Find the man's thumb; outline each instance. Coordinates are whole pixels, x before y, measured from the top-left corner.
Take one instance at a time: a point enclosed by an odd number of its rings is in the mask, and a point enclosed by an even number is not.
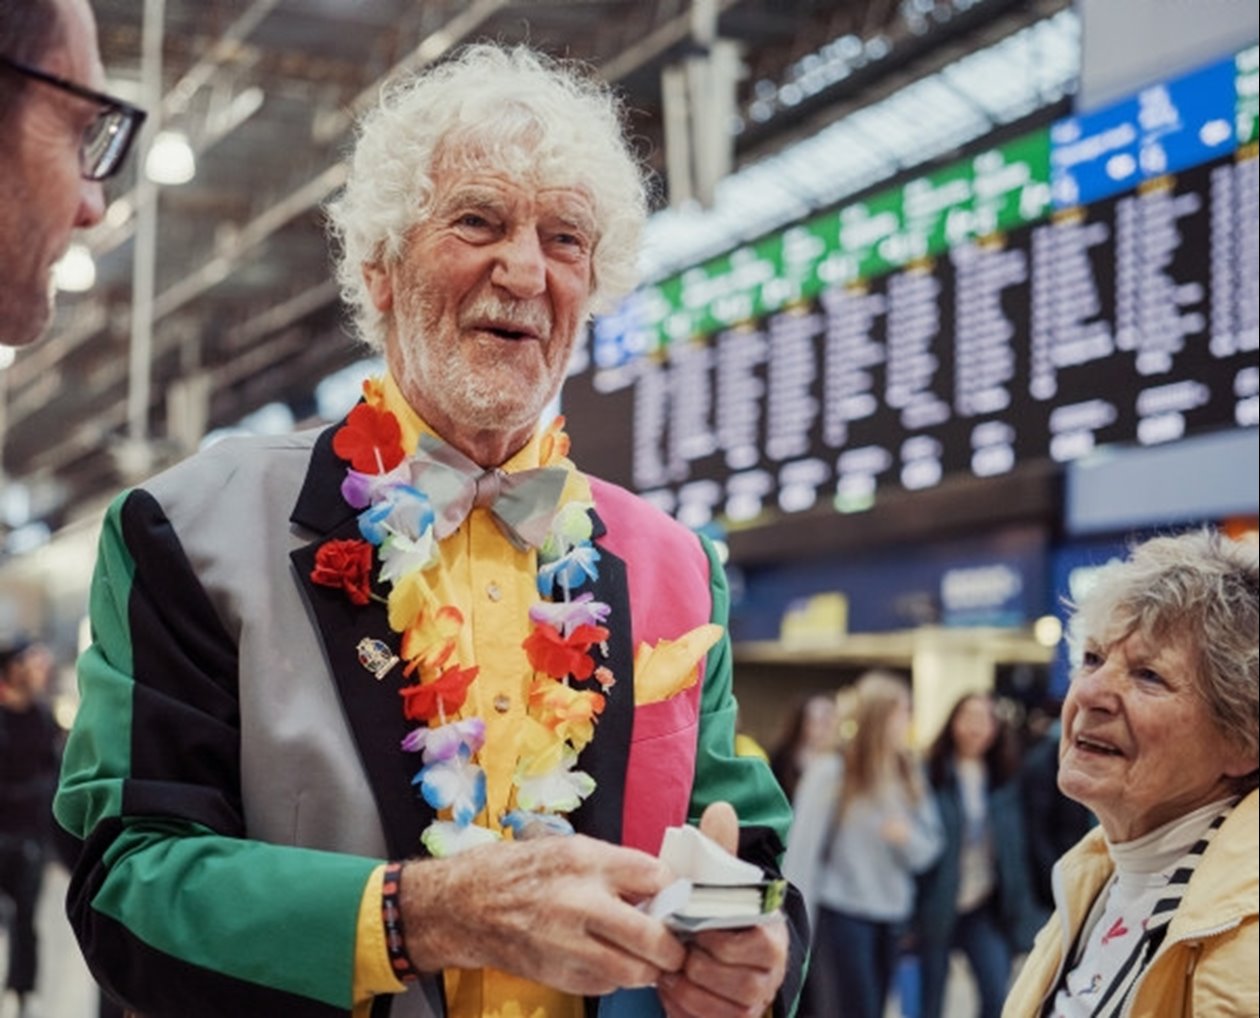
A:
[[[739,827],[737,814],[729,802],[719,801],[709,805],[702,815],[699,827],[700,831],[732,854],[738,854]]]

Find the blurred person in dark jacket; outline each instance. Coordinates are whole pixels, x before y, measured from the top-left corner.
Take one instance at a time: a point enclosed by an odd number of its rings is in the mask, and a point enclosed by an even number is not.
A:
[[[1035,908],[1031,892],[1025,836],[1016,777],[1017,758],[1008,729],[996,714],[994,700],[986,693],[971,693],[958,699],[928,753],[928,770],[944,832],[944,847],[936,865],[921,878],[917,911],[923,1007],[922,1018],[941,1018],[951,951],[958,948],[966,956],[977,986],[981,1018],[998,1018],[1005,995],[1015,954],[1027,950],[1044,915]]]
[[[1057,778],[1061,720],[1055,715],[1044,734],[1032,744],[1026,752],[1019,773],[1020,788],[1029,855],[1031,885],[1037,905],[1048,912],[1053,910],[1052,873],[1054,863],[1089,830],[1095,819],[1086,807],[1066,797],[1058,788]]]
[[[12,922],[9,934],[9,955],[6,990],[18,995],[20,1015],[26,1013],[27,997],[34,991],[38,961],[38,945],[34,921],[51,829],[51,803],[55,789],[59,759],[59,730],[44,700],[53,658],[45,646],[23,639],[0,646],[0,893],[12,900]]]

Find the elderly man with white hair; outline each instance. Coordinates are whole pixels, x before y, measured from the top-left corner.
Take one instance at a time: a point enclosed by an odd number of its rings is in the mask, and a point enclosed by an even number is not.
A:
[[[617,103],[605,87],[526,48],[476,47],[389,90],[362,125],[347,185],[329,210],[343,292],[365,341],[383,351],[387,368],[345,420],[322,432],[222,443],[117,500],[107,512],[91,606],[94,641],[79,663],[84,702],[66,751],[56,817],[86,845],[70,891],[70,914],[95,975],[145,1016],[381,1016],[790,1015],[808,942],[798,896],[789,890],[785,919],[680,938],[645,904],[675,878],[657,854],[666,828],[691,823],[774,879],[790,812],[765,764],[735,755],[726,580],[710,545],[629,493],[575,468],[561,421],[543,422],[587,317],[630,288],[645,202],[642,174],[623,136]]]

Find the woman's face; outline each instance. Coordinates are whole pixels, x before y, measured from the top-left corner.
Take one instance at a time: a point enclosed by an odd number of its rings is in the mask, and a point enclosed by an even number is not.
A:
[[[836,710],[834,699],[830,696],[813,696],[806,702],[802,730],[802,747],[810,752],[827,750],[835,740]]]
[[[983,757],[992,744],[996,733],[996,723],[991,702],[986,697],[972,697],[963,704],[955,715],[952,724],[952,732],[955,756],[964,759],[977,759]]]
[[[1093,810],[1112,843],[1132,840],[1230,793],[1225,779],[1250,773],[1256,763],[1231,746],[1210,717],[1188,649],[1175,644],[1158,645],[1137,632],[1109,647],[1087,641],[1081,667],[1076,671],[1064,704],[1058,783],[1064,794]]]
[[[888,745],[894,749],[899,750],[906,749],[910,744],[910,739],[912,716],[910,700],[908,696],[900,698],[888,718]]]

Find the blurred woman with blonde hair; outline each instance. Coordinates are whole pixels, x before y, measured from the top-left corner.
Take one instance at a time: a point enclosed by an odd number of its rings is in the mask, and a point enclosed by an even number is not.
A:
[[[908,685],[892,674],[871,671],[841,697],[840,751],[818,758],[805,770],[794,800],[795,821],[788,842],[784,871],[806,898],[814,926],[811,994],[814,1014],[866,1018],[880,1018],[895,967],[899,937],[914,908],[915,875],[933,863],[941,844],[940,823],[919,763],[910,748],[911,704]]]

